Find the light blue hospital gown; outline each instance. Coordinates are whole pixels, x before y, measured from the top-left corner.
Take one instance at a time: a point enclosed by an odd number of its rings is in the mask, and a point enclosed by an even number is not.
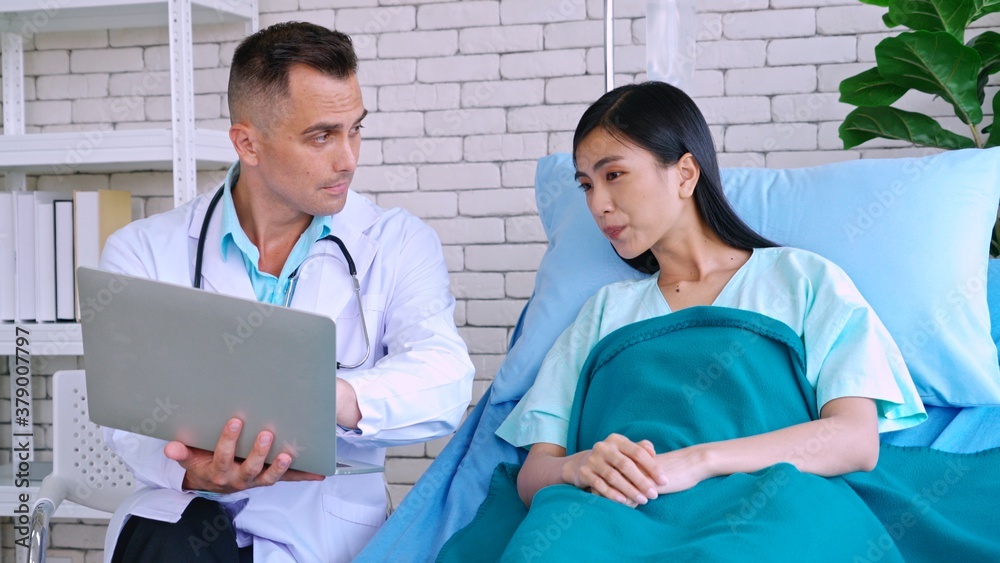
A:
[[[846,274],[836,264],[808,251],[785,247],[756,249],[749,260],[732,277],[712,305],[757,312],[785,323],[802,338],[806,353],[806,377],[816,391],[818,408],[839,397],[864,397],[876,400],[880,432],[899,430],[921,423],[927,416],[899,350],[888,332]],[[599,340],[625,325],[672,313],[657,285],[657,275],[642,279],[611,284],[602,288],[584,306],[574,323],[561,335],[544,360],[534,384],[496,432],[499,437],[521,448],[542,442],[566,446],[568,422],[579,375],[589,353]]]

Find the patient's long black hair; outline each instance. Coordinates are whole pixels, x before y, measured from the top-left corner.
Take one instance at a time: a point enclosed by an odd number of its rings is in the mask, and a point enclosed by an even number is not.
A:
[[[737,216],[724,194],[713,140],[707,123],[694,101],[681,90],[666,83],[652,81],[621,86],[605,94],[585,111],[576,129],[573,141],[574,161],[577,149],[584,138],[596,128],[600,127],[612,135],[643,148],[653,154],[662,166],[674,165],[685,153],[691,153],[700,168],[700,176],[694,192],[695,204],[702,218],[708,226],[725,244],[738,249],[748,250],[779,246],[754,231]],[[654,273],[660,269],[651,249],[638,256],[623,261],[643,273]]]

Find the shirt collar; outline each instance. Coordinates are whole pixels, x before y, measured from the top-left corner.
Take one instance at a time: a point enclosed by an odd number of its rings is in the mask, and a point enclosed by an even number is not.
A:
[[[240,173],[240,164],[238,160],[230,168],[224,183],[224,190],[222,200],[222,213],[220,250],[223,261],[227,261],[229,246],[233,243],[253,265],[258,264],[260,256],[257,248],[249,239],[240,225],[232,195],[232,189],[238,181]],[[331,216],[313,216],[312,221],[302,236],[312,243],[330,234],[332,225]]]

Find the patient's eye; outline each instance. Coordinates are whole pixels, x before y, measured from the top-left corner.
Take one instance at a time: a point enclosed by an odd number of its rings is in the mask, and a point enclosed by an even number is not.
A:
[[[580,182],[579,187],[585,192],[589,190],[592,186],[590,183],[586,182]]]
[[[615,171],[616,172],[608,172],[607,175],[607,181],[611,181],[618,177],[623,173],[619,172]]]

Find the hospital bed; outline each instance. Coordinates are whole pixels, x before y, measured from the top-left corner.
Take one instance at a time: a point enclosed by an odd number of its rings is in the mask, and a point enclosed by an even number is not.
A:
[[[806,248],[832,259],[847,271],[896,339],[927,406],[928,420],[915,428],[882,435],[882,442],[902,446],[922,446],[948,452],[969,453],[1000,447],[1000,381],[997,352],[1000,335],[1000,260],[988,260],[989,239],[1000,198],[1000,149],[955,151],[915,159],[863,160],[795,170],[723,169],[725,189],[739,215],[760,233],[781,244]],[[642,276],[621,262],[593,223],[574,178],[570,155],[556,154],[540,159],[536,176],[536,200],[549,245],[538,271],[534,292],[515,326],[506,358],[492,384],[456,434],[360,556],[357,561],[432,560],[446,540],[472,520],[486,495],[493,469],[500,463],[523,463],[524,453],[493,434],[531,384],[546,351],[575,317],[585,300],[605,283]],[[610,83],[613,72],[612,50],[607,50],[606,75]]]

